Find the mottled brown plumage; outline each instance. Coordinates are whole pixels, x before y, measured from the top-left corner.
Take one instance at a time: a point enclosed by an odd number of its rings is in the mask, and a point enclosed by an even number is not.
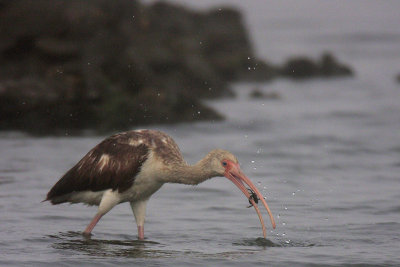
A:
[[[50,200],[52,204],[58,204],[68,202],[68,194],[75,192],[85,191],[89,190],[95,192],[108,189],[117,190],[121,193],[125,191],[131,187],[136,176],[140,170],[142,165],[146,161],[150,148],[154,151],[157,157],[161,159],[167,164],[179,162],[184,162],[178,147],[172,138],[162,132],[153,130],[139,130],[126,132],[113,135],[105,139],[91,150],[56,183],[48,193],[46,200]]]

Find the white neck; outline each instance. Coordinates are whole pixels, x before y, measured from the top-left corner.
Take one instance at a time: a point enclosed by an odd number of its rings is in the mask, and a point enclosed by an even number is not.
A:
[[[174,183],[179,183],[184,184],[195,185],[213,177],[219,176],[218,172],[213,171],[211,167],[211,161],[209,156],[207,156],[201,160],[194,165],[188,165],[186,164],[172,167],[168,176],[165,180],[165,182]]]

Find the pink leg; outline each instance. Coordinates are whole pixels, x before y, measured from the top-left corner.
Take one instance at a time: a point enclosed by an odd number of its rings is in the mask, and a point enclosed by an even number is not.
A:
[[[138,236],[139,240],[144,240],[144,226],[138,226]]]
[[[83,233],[85,235],[90,235],[93,229],[96,225],[103,215],[104,214],[96,214],[92,220]]]

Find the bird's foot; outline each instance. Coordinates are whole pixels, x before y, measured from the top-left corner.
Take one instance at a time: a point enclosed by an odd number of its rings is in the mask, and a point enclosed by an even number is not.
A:
[[[92,235],[92,233],[90,232],[85,231],[81,233],[83,234],[82,235],[85,237],[91,237]]]

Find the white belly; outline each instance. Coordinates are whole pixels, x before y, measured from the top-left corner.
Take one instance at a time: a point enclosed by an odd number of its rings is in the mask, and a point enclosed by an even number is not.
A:
[[[164,184],[161,178],[163,174],[162,171],[163,167],[160,162],[154,159],[152,153],[150,153],[149,157],[143,165],[141,170],[136,177],[132,187],[124,192],[119,194],[121,201],[119,202],[127,202],[125,201],[133,202],[147,199],[154,193]]]
[[[119,190],[113,191],[114,197],[115,196],[119,199],[118,203],[127,202],[134,202],[139,200],[143,200],[147,199],[161,187],[164,183],[153,183],[146,181],[141,181],[137,182],[135,181],[132,187],[125,191],[121,193],[117,192]],[[88,205],[99,205],[103,197],[104,193],[109,190],[105,190],[96,192],[90,191],[84,191],[72,193],[69,198],[68,201],[72,203],[84,203]]]
[[[160,188],[163,184],[161,183],[150,183],[146,181],[139,182],[135,182],[131,188],[124,192],[119,194],[120,198],[120,202],[127,202],[125,201],[134,202],[139,200],[143,200],[147,199]]]
[[[87,190],[89,191],[84,191],[71,193],[69,197],[68,196],[68,201],[72,203],[83,203],[89,205],[99,205],[102,198],[104,194],[107,190],[98,191],[96,192],[91,191]]]

